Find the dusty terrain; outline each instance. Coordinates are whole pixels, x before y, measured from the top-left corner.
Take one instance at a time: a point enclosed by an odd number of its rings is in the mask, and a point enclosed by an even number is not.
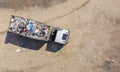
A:
[[[11,0],[13,2],[9,2],[10,0],[0,0],[0,72],[120,72],[120,1],[118,0],[34,0]],[[56,52],[54,52],[47,50],[46,49],[48,45],[47,43],[36,41],[23,38],[15,35],[8,38],[7,38],[9,36],[7,32],[6,32],[8,28],[9,24],[10,17],[11,15],[15,15],[33,19],[43,22],[44,22],[52,26],[56,26],[61,27],[68,29],[70,29],[71,32],[70,39],[69,43],[63,47],[63,48]],[[6,39],[9,39],[10,43],[6,43]],[[42,43],[43,45],[42,47],[38,46]],[[32,47],[33,46],[32,50],[28,47]],[[14,44],[12,41],[14,41],[15,40]],[[20,51],[21,52],[17,52],[15,51]],[[56,47],[57,49],[57,46],[53,46]]]

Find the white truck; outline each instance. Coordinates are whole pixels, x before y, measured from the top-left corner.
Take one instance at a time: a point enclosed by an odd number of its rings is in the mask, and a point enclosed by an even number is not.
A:
[[[26,37],[33,39],[39,40],[46,41],[54,42],[62,44],[67,44],[69,40],[70,32],[69,30],[65,29],[64,29],[57,27],[50,26],[44,23],[41,23],[41,22],[30,19],[17,16],[13,16],[13,14],[10,20],[9,31],[10,32],[12,32],[20,35]]]

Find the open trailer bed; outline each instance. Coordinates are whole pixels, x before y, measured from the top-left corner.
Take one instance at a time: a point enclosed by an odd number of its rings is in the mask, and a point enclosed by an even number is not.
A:
[[[21,17],[17,16],[12,16],[10,22],[9,31],[20,35],[34,39],[48,41],[49,39],[50,34],[51,30],[51,27],[45,24],[41,23],[38,21],[34,21],[34,20]]]

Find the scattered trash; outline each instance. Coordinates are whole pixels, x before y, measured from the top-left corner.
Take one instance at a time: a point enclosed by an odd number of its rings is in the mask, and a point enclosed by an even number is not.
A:
[[[27,50],[24,48],[22,48],[22,52],[25,51]]]
[[[22,50],[20,49],[18,49],[17,48],[16,53],[18,53]]]
[[[108,61],[107,59],[106,64],[110,65],[116,62],[114,61],[116,60],[110,60]]]
[[[109,62],[111,63],[115,63],[115,61],[112,56],[109,56]]]
[[[115,60],[111,60],[112,63],[115,63]]]

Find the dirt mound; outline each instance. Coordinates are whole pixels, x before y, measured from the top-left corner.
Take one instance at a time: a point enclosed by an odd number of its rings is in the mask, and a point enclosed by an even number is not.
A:
[[[11,0],[13,1],[9,0],[0,0],[0,8],[7,8],[18,9],[22,9],[26,7],[34,7],[34,6],[46,8],[51,7],[49,6],[53,5],[66,2],[68,0]]]

